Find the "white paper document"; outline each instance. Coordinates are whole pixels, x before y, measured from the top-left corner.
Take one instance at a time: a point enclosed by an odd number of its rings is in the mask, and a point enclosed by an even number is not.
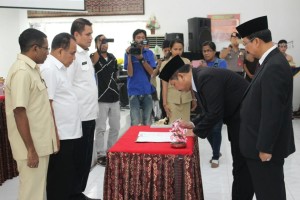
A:
[[[172,133],[170,132],[139,132],[136,142],[171,142],[171,138],[170,137]]]
[[[172,128],[172,124],[168,125],[160,124],[153,124],[149,126],[152,128]]]

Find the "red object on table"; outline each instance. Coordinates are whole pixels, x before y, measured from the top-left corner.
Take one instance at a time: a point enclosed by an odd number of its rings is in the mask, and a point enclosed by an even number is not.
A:
[[[137,153],[158,154],[170,154],[179,155],[177,154],[184,155],[191,155],[193,152],[194,142],[193,137],[188,137],[187,142],[187,146],[188,147],[179,149],[171,148],[170,142],[160,143],[143,142],[145,143],[137,142],[135,142],[137,138],[140,131],[147,132],[169,132],[170,128],[152,128],[148,126],[132,126],[118,141],[110,150],[109,148],[109,152],[120,152]],[[154,147],[153,149],[154,145],[155,143],[155,149]]]
[[[163,132],[167,132],[171,129],[161,128],[152,128],[145,126],[131,126],[126,132],[117,142],[114,146],[110,148],[107,154],[107,164],[105,169],[104,188],[103,200],[133,199],[154,200],[179,200],[183,199],[188,200],[204,200],[203,195],[198,144],[196,137],[188,137],[187,147],[182,149],[177,149],[171,148],[170,142],[162,143],[136,143],[137,137],[140,131],[146,131],[153,132],[158,131]]]

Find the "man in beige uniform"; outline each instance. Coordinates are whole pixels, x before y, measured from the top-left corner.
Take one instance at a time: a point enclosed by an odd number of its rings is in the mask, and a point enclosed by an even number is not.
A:
[[[18,55],[17,59],[10,69],[7,79],[6,92],[6,110],[8,133],[14,159],[17,161],[18,169],[20,177],[19,200],[41,200],[45,198],[46,175],[48,167],[49,155],[58,151],[56,133],[49,101],[47,93],[46,86],[41,78],[39,68],[36,64],[42,64],[45,60],[48,54],[48,45],[47,36],[43,33],[37,30],[30,28],[21,33],[19,40],[21,50],[21,54]]]

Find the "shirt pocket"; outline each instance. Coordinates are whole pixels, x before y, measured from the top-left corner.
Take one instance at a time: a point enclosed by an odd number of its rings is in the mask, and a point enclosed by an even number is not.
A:
[[[37,85],[38,90],[41,92],[45,92],[46,90],[45,89],[47,88],[45,83],[43,80],[42,82],[38,82]]]

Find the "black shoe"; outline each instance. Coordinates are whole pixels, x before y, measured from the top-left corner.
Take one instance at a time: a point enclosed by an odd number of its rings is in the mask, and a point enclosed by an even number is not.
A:
[[[99,157],[97,161],[98,164],[104,167],[106,166],[106,156],[101,156],[103,157]]]

